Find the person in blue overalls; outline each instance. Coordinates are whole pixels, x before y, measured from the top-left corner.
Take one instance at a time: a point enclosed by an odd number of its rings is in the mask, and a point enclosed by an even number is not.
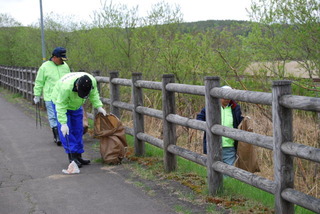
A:
[[[83,134],[83,113],[82,106],[88,97],[94,108],[95,108],[106,117],[106,111],[101,107],[103,106],[97,88],[97,80],[91,75],[84,72],[74,72],[65,75],[57,82],[53,90],[52,95],[53,106],[58,120],[58,128],[61,141],[66,153],[68,154],[69,162],[73,161],[77,164],[79,168],[83,165],[89,164],[91,160],[84,160],[81,155],[84,151],[82,138]]]

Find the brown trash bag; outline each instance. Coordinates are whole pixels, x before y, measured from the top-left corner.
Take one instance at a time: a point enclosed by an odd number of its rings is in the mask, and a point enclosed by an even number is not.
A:
[[[109,164],[120,164],[122,160],[125,156],[126,148],[124,148],[128,146],[126,140],[124,127],[119,119],[115,115],[111,114],[104,116],[100,113],[98,113],[95,118],[94,133],[96,138],[97,136],[100,140],[100,152],[103,162]]]
[[[252,173],[256,172],[260,172],[260,169],[258,163],[256,148],[254,145],[239,141],[238,143],[237,150],[237,154],[238,158],[235,164],[235,166],[242,169]],[[242,121],[238,127],[238,129],[244,130],[247,131],[252,132],[253,130],[249,125],[250,118],[249,117],[245,117]]]
[[[87,111],[86,113],[84,106],[83,109],[83,135],[87,133],[89,127],[88,122],[88,118]]]

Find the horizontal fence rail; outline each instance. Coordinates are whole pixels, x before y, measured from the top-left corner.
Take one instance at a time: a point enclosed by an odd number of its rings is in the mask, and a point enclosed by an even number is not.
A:
[[[233,177],[241,181],[256,187],[272,194],[274,194],[276,185],[274,182],[262,177],[246,171],[230,165],[224,163],[220,161],[218,161],[213,164],[213,167],[215,170],[220,172],[231,177]]]
[[[300,144],[292,142],[286,142],[281,145],[281,150],[286,154],[297,157],[312,161],[320,163],[320,149],[309,146],[307,146]]]
[[[266,136],[242,130],[227,127],[220,125],[213,125],[211,129],[212,133],[226,137],[231,138],[235,140],[244,142],[248,143],[264,148],[271,150],[273,150],[273,138],[269,136]]]
[[[126,86],[130,86],[132,85],[132,81],[128,79],[116,78],[115,78],[111,80],[112,85],[113,84]]]
[[[168,147],[168,151],[172,153],[180,156],[188,160],[192,161],[201,165],[206,166],[207,159],[206,156],[193,152],[184,148],[180,147],[176,145],[171,145],[169,146]]]
[[[147,81],[140,80],[136,81],[134,85],[137,87],[141,88],[150,89],[158,90],[162,90],[162,84],[161,82],[157,82]]]
[[[210,95],[216,98],[223,98],[252,103],[258,104],[271,105],[272,103],[272,95],[271,93],[259,92],[248,91],[240,90],[225,90],[221,88],[214,88],[210,91]]]
[[[205,87],[203,86],[188,85],[184,84],[171,83],[166,86],[166,90],[174,92],[190,94],[197,95],[205,95]]]
[[[175,124],[199,130],[206,131],[206,123],[204,121],[200,121],[195,119],[186,118],[176,114],[171,114],[166,117],[166,119],[170,122],[175,123]]]
[[[133,128],[125,127],[126,133],[134,137],[135,155],[144,155],[144,146],[145,142],[164,150],[164,168],[166,172],[175,171],[177,162],[175,156],[179,156],[203,166],[207,167],[209,195],[215,195],[223,186],[223,174],[275,195],[275,213],[294,213],[293,205],[295,204],[320,214],[320,199],[311,196],[293,189],[293,157],[301,158],[315,162],[320,163],[320,149],[292,142],[292,109],[320,112],[320,98],[291,95],[291,81],[274,81],[272,93],[238,90],[225,90],[220,88],[220,77],[206,77],[204,86],[180,84],[174,83],[174,75],[163,75],[162,82],[144,81],[141,73],[132,73],[132,79],[123,79],[118,77],[118,72],[114,71],[110,72],[108,77],[100,76],[100,71],[93,72],[98,84],[100,91],[103,83],[109,83],[110,98],[100,97],[103,103],[109,105],[112,113],[120,118],[120,108],[132,112],[133,118]],[[219,98],[225,98],[245,102],[272,106],[274,136],[267,136],[227,127],[220,125],[220,107]],[[222,136],[245,142],[260,147],[274,151],[274,181],[270,180],[222,162],[220,141]],[[14,93],[19,93],[32,102],[33,96],[33,87],[37,69],[33,68],[24,68],[4,66],[0,66],[0,86],[9,90]],[[206,100],[207,121],[200,121],[175,114],[175,93],[180,93],[205,96]],[[176,124],[198,130],[206,131],[208,144],[208,155],[199,154],[176,145]],[[144,116],[151,116],[163,121],[163,140],[144,133]],[[162,92],[162,110],[154,109],[143,106],[143,89],[156,90]],[[132,93],[132,103],[122,102],[119,86],[131,87]],[[94,119],[94,113],[88,113],[89,118]]]
[[[142,114],[149,116],[156,117],[154,118],[162,119],[163,115],[163,112],[160,110],[158,110],[146,107],[139,106],[136,108],[136,112]]]
[[[320,112],[320,100],[319,98],[311,97],[307,97],[291,95],[285,95],[280,98],[279,103],[283,106],[287,108],[304,110],[307,111],[311,111]]]
[[[110,78],[109,77],[95,76],[96,80],[101,83],[109,83],[110,82]]]

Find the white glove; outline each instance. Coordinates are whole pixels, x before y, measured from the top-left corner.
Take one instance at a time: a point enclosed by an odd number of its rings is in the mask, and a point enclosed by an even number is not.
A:
[[[34,99],[33,99],[35,104],[39,103],[40,101],[40,96],[35,96]]]
[[[65,137],[66,134],[69,135],[69,129],[67,124],[62,124],[61,127],[61,131],[64,137]]]
[[[97,109],[99,113],[102,113],[105,117],[107,115],[106,111],[101,107],[98,107]]]

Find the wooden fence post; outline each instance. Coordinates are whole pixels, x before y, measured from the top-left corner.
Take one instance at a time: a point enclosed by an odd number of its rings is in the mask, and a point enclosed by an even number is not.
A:
[[[10,92],[14,93],[14,79],[13,74],[16,67],[12,67],[10,70],[10,76],[9,74],[10,81],[9,82]]]
[[[27,99],[28,99],[28,68],[26,67],[24,67],[24,84],[25,82],[24,89],[24,93],[25,91],[24,98]]]
[[[0,66],[0,87],[3,87],[3,75],[4,67],[2,66]]]
[[[11,68],[12,67],[8,67],[6,71],[6,89],[9,90],[10,90],[9,85],[9,71]]]
[[[7,78],[6,78],[8,67],[7,65],[3,70],[2,73],[2,87],[5,88],[6,88]]]
[[[113,84],[111,79],[118,78],[119,72],[115,71],[112,71],[108,74],[110,74],[110,97],[111,103],[110,108],[111,112],[119,118],[120,118],[120,112],[119,108],[114,106],[113,103],[115,101],[120,101],[120,95],[119,86],[117,84]]]
[[[177,162],[176,159],[176,155],[175,155],[171,153],[167,150],[169,145],[175,145],[176,143],[176,128],[175,124],[172,123],[167,121],[166,118],[169,114],[175,114],[175,93],[170,91],[166,91],[166,85],[170,83],[174,83],[175,79],[173,74],[165,74],[162,78],[162,99],[163,121],[163,132],[164,154],[164,164],[165,172],[168,172],[175,171]]]
[[[210,95],[210,90],[215,87],[220,87],[220,77],[205,77],[205,97],[206,119],[206,129],[207,151],[207,172],[208,186],[209,194],[213,196],[217,194],[223,187],[223,175],[219,172],[213,170],[212,166],[214,162],[218,161],[222,161],[222,149],[221,136],[213,134],[211,131],[212,126],[216,124],[221,124],[221,106],[219,98],[215,98]]]
[[[15,69],[16,71],[16,76],[15,74],[16,82],[17,90],[16,88],[17,93],[20,93],[21,95],[21,90],[19,86],[20,86],[20,74],[21,68],[17,68]]]
[[[18,67],[14,67],[12,70],[12,75],[11,79],[12,77],[12,82],[11,83],[13,88],[12,91],[13,93],[17,93],[15,86],[16,86],[16,71],[20,68]]]
[[[25,67],[24,66],[22,70],[23,76],[22,80],[23,82],[23,96],[26,100],[27,98],[27,68]]]
[[[17,78],[18,92],[19,93],[22,95],[23,95],[23,91],[22,88],[23,90],[22,81],[22,67],[16,69],[17,71]]]
[[[8,67],[6,71],[6,89],[9,90],[10,90],[9,84],[10,86],[9,81],[10,81],[9,76],[9,71],[11,68],[12,67]]]
[[[23,92],[21,89],[21,84],[20,80],[21,82],[21,77],[20,77],[22,70],[22,68],[21,67],[17,68],[19,67],[16,68],[17,73],[17,77],[16,75],[17,80],[17,84],[18,88],[17,89],[18,93],[22,94]]]
[[[18,69],[15,69],[13,72],[13,81],[14,93],[19,93],[18,88],[17,90],[18,76]]]
[[[293,188],[294,184],[293,156],[288,155],[284,154],[281,150],[281,145],[286,142],[292,142],[293,138],[293,132],[292,123],[293,119],[292,114],[292,110],[284,107],[279,104],[279,99],[284,95],[291,94],[291,81],[283,80],[279,81],[273,81],[272,94],[273,99],[272,102],[273,126],[273,135],[274,149],[273,147],[274,155],[274,180],[276,185],[275,192],[275,213],[283,214],[285,213],[290,214],[294,214],[294,204],[291,203],[283,199],[281,196],[282,191],[288,188]]]
[[[7,72],[7,76],[8,74],[7,79],[8,81],[7,82],[8,90],[11,91],[11,76],[10,78],[11,74],[12,67],[10,67]]]
[[[9,77],[8,74],[9,76],[9,71],[11,67],[8,67],[6,70],[6,89],[9,90]]]
[[[132,98],[134,106],[133,113],[134,141],[135,156],[141,156],[145,154],[145,143],[137,138],[137,134],[141,132],[142,133],[144,133],[144,116],[136,111],[137,106],[143,106],[143,95],[142,90],[140,87],[136,87],[135,85],[136,81],[141,80],[142,78],[142,74],[140,73],[133,73],[132,76]]]
[[[32,88],[33,90],[32,83],[32,68],[29,67],[27,70],[27,100],[32,100]]]
[[[38,68],[34,67],[32,67],[31,72],[32,78],[31,76],[32,80],[32,89],[31,93],[32,93],[31,101],[33,104],[34,91],[33,90],[35,83],[35,81],[37,73]]]
[[[92,71],[92,75],[95,76],[93,77],[100,76],[101,72],[100,70],[94,70],[96,71]],[[100,96],[101,91],[100,86],[100,82],[97,81],[97,89],[99,93]],[[78,72],[85,72],[82,70],[80,71]]]
[[[24,79],[23,69],[25,68],[21,67],[19,68],[17,68],[19,75],[18,79],[20,87],[19,92],[20,90],[21,95],[24,96],[24,90],[23,92],[24,88],[23,77]]]

